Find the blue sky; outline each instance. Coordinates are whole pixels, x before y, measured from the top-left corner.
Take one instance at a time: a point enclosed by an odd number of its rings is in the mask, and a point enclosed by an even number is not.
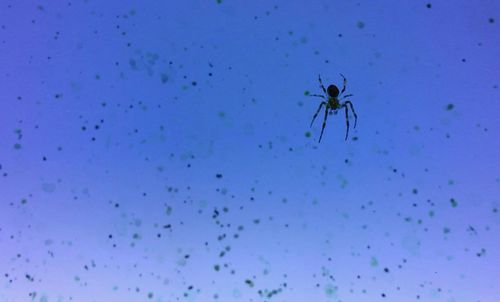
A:
[[[0,10],[0,143],[0,301],[324,301],[498,301],[500,273],[495,267],[500,255],[500,208],[499,71],[499,3],[485,0],[479,5],[465,1],[251,1],[152,1],[2,2]],[[346,142],[344,112],[330,115],[320,145],[321,113],[312,128],[308,127],[320,100],[305,95],[321,92],[317,78],[320,73],[326,85],[342,85],[341,73],[347,77],[347,91],[359,117]]]

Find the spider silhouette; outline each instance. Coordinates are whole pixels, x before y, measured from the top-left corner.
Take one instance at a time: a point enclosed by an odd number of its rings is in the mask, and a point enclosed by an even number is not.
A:
[[[327,118],[329,114],[333,113],[337,114],[337,110],[343,108],[345,109],[346,127],[347,128],[346,133],[345,140],[347,140],[349,132],[349,126],[348,105],[353,113],[355,119],[354,128],[356,127],[357,121],[357,116],[354,109],[353,104],[348,100],[341,102],[343,100],[353,95],[351,94],[346,94],[339,98],[345,91],[347,82],[346,78],[341,74],[343,81],[343,87],[341,91],[339,91],[338,87],[334,85],[329,85],[326,90],[323,84],[320,75],[318,76],[320,87],[323,91],[325,95],[309,94],[309,96],[315,97],[319,97],[325,99],[320,104],[317,110],[312,119],[310,127],[312,127],[313,123],[320,111],[323,105],[325,108],[325,113],[321,133],[319,139],[319,144],[321,141],[326,124]]]

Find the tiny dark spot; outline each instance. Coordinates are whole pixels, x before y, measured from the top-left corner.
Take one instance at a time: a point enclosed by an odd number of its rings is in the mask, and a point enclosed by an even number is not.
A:
[[[453,197],[452,199],[451,197],[450,202],[453,208],[454,206],[454,208],[457,207],[458,203],[457,202]]]
[[[246,279],[245,282],[249,287],[253,287],[254,285],[253,281],[249,279]]]

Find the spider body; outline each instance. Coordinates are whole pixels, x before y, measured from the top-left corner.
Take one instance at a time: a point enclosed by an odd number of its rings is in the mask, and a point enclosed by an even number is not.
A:
[[[318,77],[320,85],[320,87],[323,91],[325,95],[310,94],[309,96],[324,98],[323,99],[314,115],[310,126],[312,127],[314,121],[324,105],[325,107],[325,113],[321,133],[319,138],[319,142],[321,142],[322,136],[325,128],[328,115],[332,113],[332,112],[336,114],[338,110],[345,108],[346,128],[346,133],[345,140],[347,140],[349,131],[349,118],[348,114],[349,108],[353,114],[355,119],[354,128],[356,127],[357,121],[357,115],[355,112],[352,102],[348,100],[342,101],[343,100],[353,95],[352,94],[342,95],[345,92],[347,80],[341,73],[343,80],[343,87],[341,92],[336,85],[329,85],[327,89],[325,89],[320,76]]]
[[[338,88],[334,85],[330,85],[327,89],[328,99],[327,99],[328,107],[333,110],[336,110],[340,108],[340,102],[338,98],[339,92]]]

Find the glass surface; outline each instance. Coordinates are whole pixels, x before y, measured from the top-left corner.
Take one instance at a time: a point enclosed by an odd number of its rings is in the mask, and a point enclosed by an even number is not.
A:
[[[165,301],[323,301],[348,302],[399,301],[500,302],[500,28],[500,1],[218,1],[4,1],[0,5],[0,301]],[[342,74],[347,78],[346,99],[330,100],[331,110],[322,139],[318,144],[325,112],[323,107],[311,128],[311,120],[322,100],[310,94],[324,94],[317,79],[320,74],[325,86],[335,85],[342,91]],[[357,114],[357,126],[349,110],[350,131],[347,141],[344,102],[350,99]]]

